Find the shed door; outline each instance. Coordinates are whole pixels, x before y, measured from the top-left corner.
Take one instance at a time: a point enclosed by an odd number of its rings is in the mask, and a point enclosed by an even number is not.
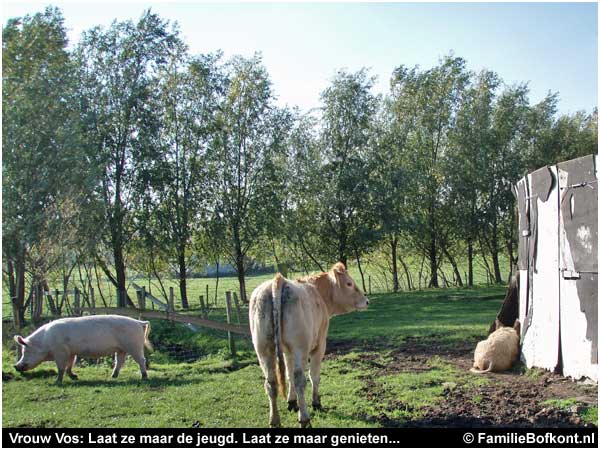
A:
[[[584,376],[597,380],[598,350],[597,346],[598,330],[598,281],[597,254],[598,250],[597,171],[597,157],[589,156],[558,164],[560,192],[560,212],[559,225],[560,247],[560,325],[563,374],[577,378]]]

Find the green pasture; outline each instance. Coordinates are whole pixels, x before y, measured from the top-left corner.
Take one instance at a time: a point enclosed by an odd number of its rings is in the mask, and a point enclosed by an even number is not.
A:
[[[3,427],[191,427],[194,423],[202,427],[262,427],[268,424],[268,401],[264,392],[262,375],[248,338],[236,338],[237,358],[230,358],[225,333],[213,331],[194,332],[185,326],[153,320],[151,338],[156,350],[150,357],[149,381],[141,381],[136,363],[129,359],[117,380],[110,379],[111,357],[98,362],[82,360],[77,368],[79,381],[65,380],[61,387],[53,385],[56,369],[53,363],[45,363],[27,374],[18,374],[12,367],[16,357],[9,323],[3,322]],[[408,293],[373,295],[369,310],[332,318],[329,338],[331,345],[350,344],[350,351],[324,360],[321,387],[324,411],[314,411],[312,423],[316,427],[367,427],[382,426],[376,417],[383,411],[400,421],[418,418],[422,407],[441,398],[444,383],[472,384],[482,382],[481,378],[462,371],[434,356],[428,363],[428,370],[417,374],[409,372],[375,377],[376,365],[364,363],[363,356],[376,350],[376,359],[384,365],[395,348],[405,340],[414,337],[426,343],[430,340],[449,346],[466,341],[474,342],[484,335],[500,305],[504,289],[500,287],[471,289],[428,290]],[[280,400],[283,426],[292,427],[297,425],[296,415],[288,412]],[[374,383],[378,396],[369,399],[366,388]],[[389,410],[400,399],[403,406]]]

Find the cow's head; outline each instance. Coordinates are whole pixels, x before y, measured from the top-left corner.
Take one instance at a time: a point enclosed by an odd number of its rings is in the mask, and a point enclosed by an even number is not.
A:
[[[332,299],[335,306],[335,313],[340,314],[350,312],[356,310],[364,310],[368,308],[369,301],[350,276],[346,268],[343,263],[339,262],[333,265],[329,274],[334,286],[333,285]]]

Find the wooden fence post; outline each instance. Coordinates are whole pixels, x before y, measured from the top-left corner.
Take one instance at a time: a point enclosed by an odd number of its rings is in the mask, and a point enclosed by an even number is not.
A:
[[[146,291],[145,286],[142,286],[140,299],[140,303],[139,305],[141,310],[145,310],[146,308],[145,304],[146,305],[145,301],[146,297]]]
[[[95,303],[94,288],[92,287],[90,287],[90,294],[89,292],[90,298],[90,305],[92,312],[92,314],[95,314],[95,310],[96,306]]]
[[[236,309],[237,317],[238,324],[241,324],[241,314],[240,307],[237,294],[236,292],[233,292],[233,298]]]
[[[169,289],[169,301],[168,308],[170,312],[174,312],[175,311],[174,306],[174,289],[175,288],[171,287]]]
[[[136,290],[136,296],[138,304],[138,308],[141,308],[141,302],[142,304],[141,297],[141,290]]]
[[[204,297],[205,296],[201,295],[199,297],[200,306],[202,315],[202,317],[206,319],[208,316],[208,306],[207,308],[208,303],[208,299],[207,298],[207,303],[204,302]]]
[[[231,293],[230,291],[226,291],[226,305],[227,323],[231,325],[231,314],[232,316],[231,307]],[[230,352],[233,357],[237,356],[236,355],[235,344],[234,345],[233,335],[229,330],[228,333],[228,340]]]
[[[209,302],[210,304],[209,297],[209,287],[207,283],[206,286],[206,300],[207,304],[206,304],[208,308]],[[216,302],[215,305],[216,307]]]
[[[80,293],[79,289],[75,286],[74,293],[74,314],[77,316],[81,315],[80,304]]]

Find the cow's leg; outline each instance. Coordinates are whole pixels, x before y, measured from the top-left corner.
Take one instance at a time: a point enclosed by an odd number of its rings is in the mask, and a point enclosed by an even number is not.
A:
[[[112,374],[112,378],[117,378],[124,363],[127,355],[127,353],[122,351],[118,351],[115,353],[114,360],[114,368]]]
[[[300,424],[302,428],[310,427],[310,416],[307,407],[305,397],[306,378],[305,373],[308,360],[308,355],[303,352],[296,352],[294,355],[294,382],[296,390],[299,409],[298,415]]]
[[[66,371],[67,375],[73,380],[77,380],[78,379],[77,375],[73,373],[73,367],[76,361],[77,357],[76,355],[71,355]]]
[[[288,384],[289,386],[287,399],[288,405],[288,411],[298,411],[297,395],[294,382],[294,359],[292,354],[288,353],[284,353],[286,368]]]
[[[312,405],[314,409],[320,409],[322,408],[320,400],[319,391],[320,376],[321,364],[325,351],[325,345],[323,344],[316,349],[311,356],[310,367],[310,376],[312,387]]]
[[[263,355],[259,355],[261,365],[265,378],[264,386],[270,402],[270,418],[269,423],[271,427],[278,427],[281,425],[280,418],[277,406],[277,394],[278,388],[276,375],[275,358],[274,353],[266,356]]]

